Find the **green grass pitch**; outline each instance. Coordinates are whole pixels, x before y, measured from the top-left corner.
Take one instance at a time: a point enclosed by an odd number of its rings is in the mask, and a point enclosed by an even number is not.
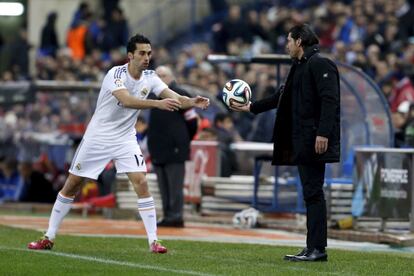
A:
[[[360,252],[328,249],[329,261],[325,263],[297,263],[282,260],[285,254],[297,252],[299,248],[245,244],[218,243],[169,240],[163,242],[169,249],[168,254],[160,255],[149,253],[146,239],[103,237],[59,236],[56,241],[55,248],[51,251],[31,251],[26,249],[27,243],[41,236],[39,232],[0,226],[0,275],[414,275],[414,254],[406,253],[382,253]]]

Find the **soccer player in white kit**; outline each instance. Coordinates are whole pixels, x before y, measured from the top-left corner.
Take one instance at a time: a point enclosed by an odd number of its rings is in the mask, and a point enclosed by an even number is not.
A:
[[[51,213],[48,230],[40,240],[28,244],[28,248],[40,250],[52,249],[56,234],[63,219],[70,210],[75,196],[81,188],[83,178],[97,179],[99,175],[110,160],[114,161],[118,173],[126,173],[138,196],[138,209],[147,233],[150,251],[156,253],[166,253],[167,249],[158,242],[157,234],[156,215],[154,201],[149,191],[146,179],[146,165],[135,135],[135,125],[139,111],[142,109],[157,108],[173,112],[181,108],[198,107],[204,109],[208,107],[209,99],[199,96],[192,98],[182,96],[169,89],[167,85],[151,70],[147,70],[152,54],[150,41],[142,35],[137,34],[130,39],[127,46],[128,64],[113,67],[105,76],[99,95],[95,112],[88,126],[84,136],[74,156],[65,185],[59,193]],[[152,100],[146,99],[150,92],[155,93],[162,100]]]

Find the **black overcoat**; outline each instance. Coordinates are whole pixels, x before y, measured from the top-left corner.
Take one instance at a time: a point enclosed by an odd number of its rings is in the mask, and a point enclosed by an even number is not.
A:
[[[339,74],[335,63],[319,54],[318,46],[313,46],[306,48],[302,60],[294,60],[284,86],[270,97],[258,101],[251,104],[250,110],[254,115],[277,107],[276,118],[273,133],[273,139],[274,147],[272,165],[304,165],[319,162],[329,163],[334,162],[339,162],[340,158],[340,95]],[[323,154],[316,154],[315,149],[316,136],[322,136],[328,138],[328,150]]]
[[[197,127],[197,120],[186,121],[184,114],[187,110],[180,110],[176,112],[172,112],[153,108],[150,112],[148,131],[148,147],[151,157],[152,163],[155,165],[160,165],[168,163],[181,163],[189,160],[190,154],[190,144],[195,131]],[[191,97],[188,93],[174,82],[169,85],[170,89],[181,95]],[[152,92],[148,98],[151,99],[158,99]]]

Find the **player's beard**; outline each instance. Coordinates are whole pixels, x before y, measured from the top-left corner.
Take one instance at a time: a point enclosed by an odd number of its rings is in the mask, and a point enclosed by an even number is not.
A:
[[[149,65],[149,63],[142,63],[140,66],[140,70],[144,70],[148,69]]]

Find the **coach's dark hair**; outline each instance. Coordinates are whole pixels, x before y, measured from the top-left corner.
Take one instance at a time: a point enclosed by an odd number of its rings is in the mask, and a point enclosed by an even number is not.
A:
[[[133,36],[129,39],[127,46],[127,52],[129,52],[133,53],[136,49],[136,44],[151,44],[150,40],[146,37],[140,34],[137,34]]]
[[[303,48],[317,44],[319,44],[319,40],[316,34],[315,33],[308,24],[300,24],[302,25],[297,25],[293,27],[289,30],[289,33],[291,33],[291,36],[294,40],[301,39],[301,45]]]

